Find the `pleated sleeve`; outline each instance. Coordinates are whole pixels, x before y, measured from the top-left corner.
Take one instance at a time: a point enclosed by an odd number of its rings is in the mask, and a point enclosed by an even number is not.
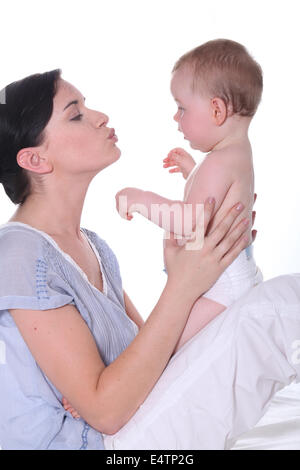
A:
[[[44,255],[44,247],[42,238],[36,233],[23,230],[21,231],[11,230],[0,232],[0,310],[15,309],[23,309],[44,310],[56,308],[70,303],[75,304],[71,288],[57,273],[51,262]]]

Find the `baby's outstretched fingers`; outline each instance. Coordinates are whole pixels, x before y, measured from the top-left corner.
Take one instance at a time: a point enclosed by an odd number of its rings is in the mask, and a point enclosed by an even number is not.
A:
[[[168,153],[168,157],[166,158],[177,158],[181,156],[182,156],[185,151],[183,149],[179,148],[175,148],[173,149]]]
[[[163,166],[165,168],[167,168],[176,166],[178,169],[178,171],[181,171],[180,167],[178,165],[180,164],[174,159],[170,159],[164,163]]]

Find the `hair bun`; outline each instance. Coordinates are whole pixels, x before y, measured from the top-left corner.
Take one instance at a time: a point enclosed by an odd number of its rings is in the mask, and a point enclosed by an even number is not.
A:
[[[43,131],[51,117],[53,109],[53,99],[57,90],[57,83],[61,73],[61,69],[57,69],[49,72],[33,74],[22,79],[11,83],[0,91],[0,181],[3,185],[5,192],[14,204],[22,204],[30,193],[31,186],[28,172],[18,165],[16,155],[22,149],[28,147],[35,147],[41,144],[43,139]]]

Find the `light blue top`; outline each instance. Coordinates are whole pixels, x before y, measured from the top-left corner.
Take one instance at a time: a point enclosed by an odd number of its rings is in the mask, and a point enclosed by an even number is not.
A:
[[[81,418],[77,421],[64,409],[61,402],[62,396],[41,370],[23,339],[8,309],[12,308],[42,310],[57,308],[67,304],[75,305],[88,326],[94,338],[103,361],[107,366],[118,357],[136,336],[138,329],[134,322],[126,315],[121,277],[117,258],[107,243],[94,232],[81,228],[82,233],[85,234],[98,259],[103,279],[103,293],[92,285],[85,274],[70,256],[61,250],[55,241],[47,234],[21,222],[10,222],[0,226],[0,444],[3,449],[11,450],[20,449],[104,449],[102,434],[91,427]]]

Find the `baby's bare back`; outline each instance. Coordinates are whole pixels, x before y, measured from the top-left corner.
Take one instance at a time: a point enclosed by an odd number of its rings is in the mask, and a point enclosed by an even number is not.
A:
[[[210,196],[214,196],[216,200],[214,215],[222,205],[222,208],[208,226],[207,235],[213,230],[223,218],[228,211],[238,202],[244,203],[244,209],[237,218],[230,231],[244,218],[248,217],[251,221],[254,198],[254,174],[251,149],[250,145],[246,143],[243,145],[236,145],[220,150],[212,152],[191,172],[186,182],[184,193],[184,201],[194,203],[196,202],[200,203]],[[251,241],[251,222],[246,233]]]

